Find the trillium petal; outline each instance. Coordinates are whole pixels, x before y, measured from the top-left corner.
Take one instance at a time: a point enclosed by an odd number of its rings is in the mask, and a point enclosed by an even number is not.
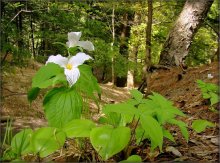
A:
[[[68,33],[68,42],[66,43],[68,47],[72,47],[77,46],[77,44],[81,36],[81,32],[72,32]]]
[[[67,80],[70,86],[74,85],[79,78],[80,77],[80,73],[78,68],[72,68],[71,70],[67,69],[65,69],[64,73],[65,73]]]
[[[73,67],[77,67],[82,64],[87,60],[91,59],[93,58],[88,55],[84,53],[80,52],[78,53],[74,56],[70,58],[68,63],[72,65]]]
[[[92,42],[88,41],[78,41],[77,45],[89,51],[93,51],[94,49],[94,44],[93,46]]]
[[[61,67],[65,67],[65,66],[68,62],[68,58],[64,57],[59,54],[55,56],[53,55],[50,56],[47,61],[46,64],[49,63],[54,63],[60,65]]]

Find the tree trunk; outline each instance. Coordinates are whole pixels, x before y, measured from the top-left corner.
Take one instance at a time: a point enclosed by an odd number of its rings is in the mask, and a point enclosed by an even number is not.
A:
[[[131,47],[129,51],[128,58],[129,64],[128,64],[127,81],[127,88],[129,89],[134,88],[134,76],[136,67],[137,59],[138,50],[139,44],[138,45],[135,41],[132,45],[131,43]],[[135,26],[139,25],[140,21],[140,14],[136,12],[135,13],[134,17],[134,21],[133,25]],[[136,36],[138,35],[137,31],[133,31],[133,35]]]
[[[132,21],[128,19],[130,19],[131,15],[127,14],[129,13],[124,13],[123,18],[123,20],[121,28],[120,42],[120,46],[119,51],[121,55],[127,58],[128,58],[128,39],[130,35],[130,26],[128,24],[129,21]],[[122,87],[126,86],[127,78],[128,77],[116,77],[116,86],[121,87]]]
[[[113,52],[113,48],[115,40],[115,7],[113,3],[112,16],[112,42],[111,47]],[[114,54],[111,59],[112,61],[112,73],[111,71],[112,75],[112,83],[114,86],[115,82],[115,76],[114,61]]]
[[[36,58],[35,49],[34,38],[34,34],[33,23],[33,19],[31,14],[30,16],[30,23],[31,31],[31,35],[32,49],[32,54],[34,55],[32,55],[34,59]]]
[[[162,49],[161,55],[160,64],[166,66],[184,65],[183,64],[184,58],[188,55],[190,46],[192,42],[194,36],[197,31],[203,22],[213,2],[213,0],[187,0],[184,5],[183,9],[175,23],[169,34],[167,39],[164,44],[163,51]]]
[[[144,88],[148,86],[148,81],[150,77],[150,73],[148,71],[151,66],[151,43],[152,27],[153,10],[153,5],[152,0],[148,0],[148,15],[147,19],[146,34],[146,52],[145,65],[142,71],[142,79],[143,81],[139,87],[138,90],[142,92],[143,94],[144,92]]]
[[[146,52],[145,65],[148,67],[150,67],[151,63],[151,43],[152,23],[153,11],[152,0],[148,0],[148,18],[146,30]]]

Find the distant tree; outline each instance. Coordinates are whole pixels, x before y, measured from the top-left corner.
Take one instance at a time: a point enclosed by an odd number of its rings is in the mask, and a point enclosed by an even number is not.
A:
[[[168,66],[182,65],[183,63],[184,58],[188,55],[191,43],[195,34],[200,27],[204,21],[211,6],[214,0],[187,0],[179,16],[169,34],[164,44],[163,49],[161,52],[160,63],[161,65]]]

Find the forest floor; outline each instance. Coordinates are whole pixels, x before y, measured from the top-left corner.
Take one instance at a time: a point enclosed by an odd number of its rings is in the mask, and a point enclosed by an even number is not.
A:
[[[211,83],[218,84],[219,75],[218,70],[218,63],[216,62],[209,65],[205,65],[187,69],[185,74],[180,77],[179,75],[181,70],[176,68],[168,70],[158,70],[151,75],[149,86],[150,91],[158,92],[168,99],[174,102],[174,105],[183,111],[187,115],[185,118],[181,118],[184,122],[188,124],[189,135],[189,141],[188,143],[183,139],[181,134],[177,127],[171,126],[170,130],[175,132],[174,136],[176,140],[176,144],[169,141],[165,141],[164,146],[164,152],[160,154],[155,152],[155,160],[150,160],[146,153],[150,149],[147,147],[144,148],[141,155],[143,160],[147,162],[152,161],[160,162],[165,161],[186,161],[219,162],[219,108],[215,111],[210,110],[207,101],[202,98],[201,92],[196,83],[196,79]],[[10,117],[13,119],[12,127],[14,132],[16,132],[23,128],[30,127],[34,129],[41,126],[45,126],[47,123],[45,119],[42,107],[42,101],[44,92],[42,92],[38,98],[30,105],[27,99],[27,92],[31,86],[31,79],[41,65],[37,63],[33,62],[26,68],[15,68],[9,72],[6,71],[2,72],[3,79],[1,86],[1,125],[2,137],[4,134],[4,128],[6,125],[6,119]],[[127,88],[122,88],[114,87],[110,84],[100,84],[101,88],[102,88],[101,107],[105,104],[122,102],[131,97]],[[199,134],[194,132],[191,127],[191,122],[196,119],[205,119],[217,124],[214,128],[209,128]],[[55,161],[73,161],[76,152],[71,151],[63,157],[54,158]],[[90,102],[90,106],[93,120],[97,120],[100,115],[97,111],[98,110],[94,103]],[[212,74],[213,78],[209,79],[207,74]]]

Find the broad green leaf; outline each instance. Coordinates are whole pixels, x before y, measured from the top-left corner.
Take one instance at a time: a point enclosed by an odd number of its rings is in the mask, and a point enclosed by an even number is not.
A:
[[[46,88],[50,86],[54,86],[55,84],[62,83],[66,83],[66,78],[64,74],[64,69],[59,66],[59,65],[52,63],[48,63],[48,64],[40,68],[40,69],[35,75],[32,80],[32,85],[33,89],[35,87],[42,88]]]
[[[136,108],[132,105],[125,103],[120,103],[118,104],[111,104],[105,105],[105,107],[103,109],[103,113],[107,114],[108,113],[113,112],[118,113],[124,115],[130,115],[132,117],[136,115],[138,116],[136,117],[139,117],[139,113],[137,109],[138,108]]]
[[[94,98],[94,94],[95,92],[99,94],[101,94],[101,90],[97,82],[97,80],[92,73],[90,66],[83,64],[78,67],[80,71],[80,77],[75,85],[78,89],[84,93],[85,93],[89,96]]]
[[[3,155],[0,159],[0,161],[5,161],[8,160],[6,161],[11,160],[21,157],[17,155],[19,154],[15,153],[10,147],[10,149],[6,149],[3,154]]]
[[[113,124],[117,126],[118,123],[118,125],[119,126],[125,126],[126,124],[131,122],[133,118],[134,118],[138,119],[140,115],[138,114],[140,114],[137,109],[133,105],[125,103],[121,103],[117,104],[113,104],[105,105],[105,106],[102,111],[106,114],[107,118],[110,120],[115,120],[116,123],[117,121],[117,124]],[[113,115],[109,113],[117,113],[113,118]],[[110,115],[112,117],[107,117]],[[112,121],[109,123],[112,124]]]
[[[147,115],[142,115],[140,118],[141,125],[145,131],[149,136],[151,143],[151,148],[152,150],[158,146],[162,152],[163,139],[163,135],[162,128],[158,122],[152,117]]]
[[[130,133],[130,128],[126,127],[121,127],[113,128],[109,126],[101,126],[103,127],[93,128],[90,134],[90,138],[92,145],[99,154],[104,160],[106,160],[116,154],[123,150],[127,145],[129,143],[131,132]]]
[[[37,98],[38,95],[40,91],[40,88],[37,87],[31,88],[30,92],[29,90],[28,92],[28,100],[30,103]]]
[[[34,152],[36,154],[38,153],[41,158],[44,157],[45,157],[53,153],[57,150],[61,148],[63,145],[65,141],[66,137],[65,133],[56,128],[50,127],[46,127],[38,129],[34,132],[32,137],[31,140],[31,145]]]
[[[95,125],[92,121],[85,119],[76,119],[74,120],[73,120],[68,123],[64,126],[63,130],[66,134],[68,138],[81,137],[89,137],[90,135],[91,130],[95,127]]]
[[[32,129],[25,129],[23,130],[18,133],[12,138],[11,145],[12,149],[16,154],[20,156],[21,154],[25,154],[29,152],[31,152],[30,145],[29,147],[30,143],[30,140],[33,133]]]
[[[203,98],[205,99],[209,99],[211,97],[209,93],[204,92],[202,95]]]
[[[140,156],[138,155],[132,155],[125,160],[118,162],[121,163],[131,163],[131,162],[135,163],[142,162],[142,160]]]
[[[172,141],[175,142],[175,140],[173,136],[168,130],[164,129],[163,130],[163,136]]]
[[[143,98],[143,94],[137,90],[135,89],[131,90],[130,91],[130,92],[133,98],[139,102],[141,102],[142,98]]]
[[[189,136],[189,134],[187,128],[187,124],[182,121],[179,121],[175,119],[170,119],[168,122],[168,123],[177,125],[180,129],[182,134],[187,142],[188,142]]]
[[[113,112],[108,112],[110,113],[106,113],[105,116],[106,117],[104,117],[103,116],[101,120],[106,124],[112,125],[115,126],[119,126],[122,118],[120,114]],[[102,119],[104,118],[105,118],[106,119]]]
[[[44,109],[49,125],[53,127],[61,128],[67,124],[69,122],[74,119],[78,119],[81,117],[82,103],[82,99],[80,95],[78,94],[74,88],[68,88],[63,87],[59,88],[55,88],[50,91],[46,96],[43,103]]]
[[[211,106],[219,102],[219,97],[216,93],[210,92],[210,95],[211,99],[210,97]]]
[[[192,126],[193,129],[198,133],[202,132],[208,127],[214,127],[215,125],[213,123],[206,120],[198,119],[200,120],[197,120],[193,121]]]

